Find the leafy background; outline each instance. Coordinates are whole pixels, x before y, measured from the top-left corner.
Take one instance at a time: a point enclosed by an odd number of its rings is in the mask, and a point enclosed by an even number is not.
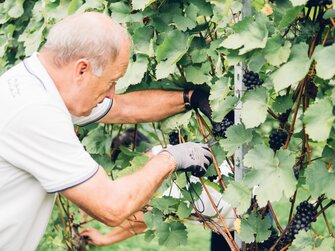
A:
[[[225,138],[217,138],[219,144],[212,148],[220,165],[226,157],[234,163],[234,152],[243,146],[247,150],[243,162],[248,172],[240,183],[226,178],[227,190],[219,183],[211,182],[204,178],[205,183],[222,192],[225,200],[233,206],[241,217],[239,236],[245,242],[262,242],[270,236],[270,224],[267,217],[263,218],[258,211],[248,211],[254,187],[258,186],[255,192],[259,208],[272,205],[275,217],[281,226],[287,226],[297,204],[307,199],[320,210],[321,205],[332,205],[335,196],[333,189],[334,141],[335,137],[333,125],[334,118],[333,109],[335,100],[334,81],[335,69],[334,20],[335,14],[332,3],[321,6],[313,1],[301,0],[252,1],[252,14],[242,19],[241,14],[243,6],[241,1],[190,0],[178,1],[153,0],[121,1],[87,0],[43,0],[36,1],[14,0],[0,2],[0,72],[4,71],[39,49],[43,43],[51,26],[60,19],[73,13],[94,10],[108,14],[127,28],[133,39],[134,44],[128,72],[117,84],[117,93],[148,89],[180,90],[188,88],[210,91],[210,103],[213,110],[213,120],[219,122],[233,109],[240,105],[241,123],[228,127]],[[124,175],[139,168],[146,160],[142,153],[149,145],[133,149],[122,148],[122,153],[115,163],[110,160],[112,139],[130,125],[92,125],[85,128],[80,128],[78,133],[85,147],[99,163],[103,165],[113,178]],[[137,125],[138,129],[151,139],[150,146],[158,144],[166,146],[170,132],[180,130],[190,141],[204,141],[194,110],[167,119],[159,123]],[[176,202],[169,197],[161,197],[162,192],[158,191],[152,203],[157,213],[163,215],[164,226],[173,230],[168,233],[174,235],[177,230],[182,237],[179,242],[169,241],[161,244],[172,247],[182,244],[187,237],[184,222],[190,215],[191,197],[186,195]],[[328,220],[335,214],[333,208],[329,207],[326,214],[320,216],[309,231],[299,233],[289,249],[331,250],[335,244],[331,234],[335,224]],[[54,213],[46,235],[40,247],[64,249],[73,247],[73,243],[62,222],[62,217],[71,224],[83,221],[76,208],[72,204],[66,214]],[[244,71],[257,71],[264,82],[261,87],[251,90],[244,90],[240,96],[234,95],[234,67],[241,63]],[[275,128],[288,132],[289,138],[281,150],[274,152],[269,146],[269,136]],[[151,225],[145,236],[147,240],[160,237],[166,229]],[[164,184],[162,191],[176,181],[182,189],[187,190],[185,176],[174,176]],[[288,111],[290,115],[285,123],[279,121],[279,116]],[[194,185],[201,194],[203,184],[198,182]],[[212,165],[207,176],[214,175],[215,169]],[[210,121],[204,118],[204,122],[212,129]],[[298,179],[294,176],[293,168],[299,173]]]

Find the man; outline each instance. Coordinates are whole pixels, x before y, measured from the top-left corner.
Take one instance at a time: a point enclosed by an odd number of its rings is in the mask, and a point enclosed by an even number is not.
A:
[[[130,48],[130,40],[126,31],[107,16],[97,13],[82,13],[65,18],[51,29],[46,43],[41,50],[8,71],[0,79],[0,174],[0,250],[34,250],[43,234],[52,210],[56,193],[61,193],[93,217],[110,226],[115,226],[144,206],[161,183],[171,172],[178,170],[188,170],[194,173],[203,173],[211,162],[211,156],[206,145],[198,143],[191,143],[176,145],[161,152],[154,157],[139,171],[129,176],[113,181],[106,174],[103,168],[99,166],[83,148],[73,130],[73,124],[81,125],[97,121],[105,123],[133,123],[159,120],[185,110],[184,99],[188,97],[181,92],[169,92],[157,91],[135,92],[123,95],[114,95],[115,84],[118,79],[123,76],[127,68]],[[195,92],[190,99],[195,101]]]

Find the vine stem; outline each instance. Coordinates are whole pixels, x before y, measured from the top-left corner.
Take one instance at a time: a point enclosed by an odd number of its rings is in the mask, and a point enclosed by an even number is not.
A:
[[[281,234],[283,231],[283,229],[280,224],[276,215],[270,202],[268,202],[267,206],[271,213],[278,228]]]
[[[231,250],[235,250],[235,247],[232,241],[232,238],[231,240],[226,232],[225,232],[218,226],[212,222],[210,221],[211,225],[212,223],[214,227],[211,226],[203,216],[197,209],[194,205],[192,205],[197,215],[201,220],[205,226],[206,226],[211,230],[215,232],[215,230],[220,233],[224,238],[227,242]],[[236,250],[239,251],[239,249]],[[214,228],[215,226],[215,229]]]
[[[330,235],[334,238],[334,236],[333,232],[330,227],[329,224],[328,220],[323,207],[322,204],[322,202],[320,205],[324,219]]]
[[[278,119],[278,116],[271,110],[273,109],[268,108],[267,111],[273,118]]]
[[[227,188],[222,178],[222,176],[216,159],[214,153],[212,149],[212,147],[210,147],[210,149],[213,159],[213,163],[216,170],[217,174],[219,178],[219,180],[224,190],[228,189]],[[204,126],[202,125],[206,124],[202,117],[201,116],[198,112],[197,110],[196,112],[196,116],[199,127],[202,134],[205,142],[208,142],[204,128]]]
[[[65,223],[62,211],[61,204],[59,198],[59,194],[56,199],[56,203],[58,208],[58,212],[59,211],[62,223],[65,233],[65,237],[66,239],[69,238],[69,234],[66,226],[66,223]],[[65,243],[69,250],[71,250],[71,248],[66,240]]]
[[[296,198],[297,192],[297,190],[295,190],[293,197],[291,201],[290,214],[289,212],[288,224],[292,221],[293,217],[293,211]]]
[[[321,214],[327,209],[334,204],[335,204],[335,200],[333,200],[331,201],[316,214],[315,218],[316,218]]]
[[[296,103],[296,108],[295,106],[294,114],[292,120],[292,122],[290,128],[289,133],[284,146],[283,145],[283,149],[287,149],[289,143],[292,135],[294,131],[294,126],[296,121],[297,115],[299,108],[300,103],[302,94],[303,92],[304,87],[306,83],[306,78],[304,78],[301,82],[299,86],[300,86],[300,88],[298,96]]]
[[[222,223],[228,236],[232,242],[234,247],[234,250],[239,250],[239,249],[230,232],[220,212],[214,202],[212,197],[209,192],[207,187],[201,178],[199,178],[200,181],[211,203],[213,207],[220,219],[220,220]]]
[[[163,143],[158,135],[157,129],[154,122],[152,122],[152,125],[153,127],[158,140],[159,140],[160,144],[163,148],[167,146],[165,145],[164,142]]]

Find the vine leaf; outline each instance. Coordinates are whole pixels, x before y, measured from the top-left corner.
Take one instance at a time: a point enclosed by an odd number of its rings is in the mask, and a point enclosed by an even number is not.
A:
[[[299,6],[293,7],[289,5],[288,4],[287,9],[286,7],[284,11],[283,9],[284,14],[280,22],[279,23],[279,28],[284,29],[282,28],[287,28],[296,18],[301,11],[302,11],[303,7],[304,6]]]
[[[311,251],[316,251],[333,250],[334,244],[335,244],[333,238],[330,237],[322,239],[316,239],[311,231],[299,231],[299,232],[292,243],[292,246],[287,250],[292,251],[298,251],[302,250]]]
[[[335,190],[333,189],[335,185],[335,174],[333,171],[329,172],[326,165],[323,161],[319,160],[314,162],[305,170],[306,183],[309,187],[310,192],[313,197],[316,198],[322,194],[324,193],[329,199],[335,199]]]
[[[263,16],[259,15],[254,21],[252,17],[246,17],[241,21],[234,26],[235,33],[231,35],[221,43],[222,46],[229,49],[239,49],[240,47],[239,54],[241,55],[246,53],[254,49],[259,48],[264,48],[266,44],[268,37],[268,31]]]
[[[232,207],[237,208],[237,210],[238,214],[242,214],[246,212],[250,206],[250,202],[252,197],[252,191],[246,186],[241,182],[231,181],[223,195],[223,200],[230,204]]]
[[[298,6],[303,5],[307,3],[307,0],[290,0],[293,6]]]
[[[318,46],[317,46],[315,50],[314,55],[316,62],[316,75],[323,79],[331,79],[335,74],[335,64],[334,60],[330,60],[335,57],[335,45],[334,45],[326,47]]]
[[[273,101],[272,107],[276,112],[283,113],[287,111],[288,109],[292,108],[293,104],[293,102],[292,95],[286,95],[284,96],[277,96],[274,102]]]
[[[238,101],[238,98],[234,96],[227,96],[231,93],[230,84],[231,80],[232,79],[223,77],[215,82],[215,84],[211,87],[209,99],[211,108],[212,108],[212,119],[215,121],[222,121],[225,116],[233,109]]]
[[[150,5],[152,3],[156,1],[154,0],[135,0],[137,1],[132,1],[133,9],[136,10],[142,10],[146,7]]]
[[[154,54],[152,46],[152,38],[154,33],[154,29],[152,27],[148,26],[143,26],[145,27],[140,27],[134,31],[133,35],[132,35],[134,46],[134,52],[137,53],[141,53],[145,55],[152,56],[154,56]]]
[[[192,65],[185,67],[185,74],[186,80],[195,84],[202,84],[206,82],[209,82],[211,78],[209,74],[203,67]]]
[[[157,47],[156,52],[156,58],[158,62],[163,61],[161,60],[169,59],[171,63],[172,62],[177,62],[187,51],[192,40],[194,36],[188,36],[184,33],[178,30],[174,30],[167,33],[165,33],[165,36],[163,42]],[[177,43],[180,46],[176,46]]]
[[[184,126],[187,126],[189,123],[193,114],[193,111],[188,111],[190,112],[180,113],[175,115],[164,120],[163,121],[161,125],[163,131],[165,131],[169,132],[176,128]]]
[[[159,244],[170,248],[174,248],[181,245],[185,245],[187,241],[187,233],[185,225],[179,222],[173,222],[167,223],[163,222],[157,229],[157,233]]]
[[[118,80],[116,87],[118,92],[122,92],[126,90],[130,85],[135,85],[141,82],[142,79],[144,75],[148,68],[148,60],[146,56],[138,54],[135,62],[131,61],[129,63],[128,69],[126,73],[123,77]]]
[[[248,128],[252,128],[257,126],[264,122],[266,118],[267,114],[267,93],[266,89],[261,87],[262,88],[257,88],[256,90],[250,91],[243,97],[244,103],[243,101],[243,106],[241,112],[241,118],[247,129]]]
[[[143,217],[144,222],[145,222],[149,229],[157,229],[163,222],[164,215],[161,211],[156,208],[153,208],[152,211],[147,211]]]
[[[312,61],[308,56],[308,45],[305,43],[300,43],[293,46],[291,52],[288,62],[283,65],[276,71],[271,75],[274,85],[275,91],[278,92],[283,89],[303,79],[308,72],[310,65]]]
[[[166,60],[158,63],[156,67],[156,78],[157,80],[168,77],[170,74],[174,73],[177,68],[176,64],[170,60]]]
[[[283,63],[287,62],[288,59],[290,54],[291,43],[289,41],[285,41],[284,45],[282,47],[282,39],[278,34],[277,36],[271,37],[268,41],[264,51],[265,56],[264,56],[268,63],[274,66],[278,66]]]
[[[332,113],[333,106],[331,102],[328,98],[324,98],[326,99],[319,100],[308,108],[304,116],[303,120],[306,125],[306,131],[311,139],[317,141],[325,141],[328,139],[333,122],[335,118]]]
[[[256,187],[255,192],[260,207],[266,206],[267,202],[279,201],[283,195],[287,198],[289,198],[293,195],[296,188],[296,180],[293,173],[292,168],[295,163],[295,158],[290,151],[280,149],[275,155],[271,149],[263,144],[258,144],[245,155],[244,162],[245,166],[254,168],[248,173],[247,173],[244,179],[245,183],[251,187]],[[272,189],[275,185],[276,189]]]
[[[252,139],[252,130],[250,129],[245,129],[244,125],[240,124],[238,125],[234,125],[229,127],[226,131],[226,137],[228,138],[220,140],[220,143],[223,147],[226,152],[227,150],[227,155],[230,156],[235,152],[237,148],[244,144],[249,143]]]
[[[188,217],[191,213],[193,209],[192,206],[189,205],[189,207],[185,202],[181,201],[180,202],[177,209],[176,213],[179,218],[184,219]]]
[[[112,139],[111,137],[106,137],[104,133],[104,129],[103,126],[99,126],[94,129],[90,131],[86,137],[82,140],[82,143],[85,147],[88,152],[92,154],[102,154],[108,153],[111,145]]]
[[[256,215],[251,215],[247,218],[242,218],[240,226],[240,230],[238,234],[242,241],[249,243],[256,241],[257,242],[262,242],[269,238],[271,234],[271,231],[269,230],[271,226],[270,218],[267,216],[263,219],[260,217]]]
[[[175,212],[176,209],[179,204],[179,199],[168,196],[161,196],[163,197],[155,198],[150,202],[151,207],[152,206],[153,206],[158,209],[165,214],[172,213],[170,212]]]

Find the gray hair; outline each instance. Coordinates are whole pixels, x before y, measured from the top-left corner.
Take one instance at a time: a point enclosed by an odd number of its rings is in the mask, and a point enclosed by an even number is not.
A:
[[[122,44],[126,41],[130,41],[130,37],[127,31],[120,25],[112,20],[110,17],[100,13],[94,12],[85,12],[66,17],[52,27],[47,37],[47,40],[42,49],[51,50],[54,54],[54,62],[57,66],[61,66],[65,65],[73,60],[84,58],[88,60],[92,65],[93,71],[96,76],[101,76],[103,70],[108,63],[115,60],[119,54]]]

